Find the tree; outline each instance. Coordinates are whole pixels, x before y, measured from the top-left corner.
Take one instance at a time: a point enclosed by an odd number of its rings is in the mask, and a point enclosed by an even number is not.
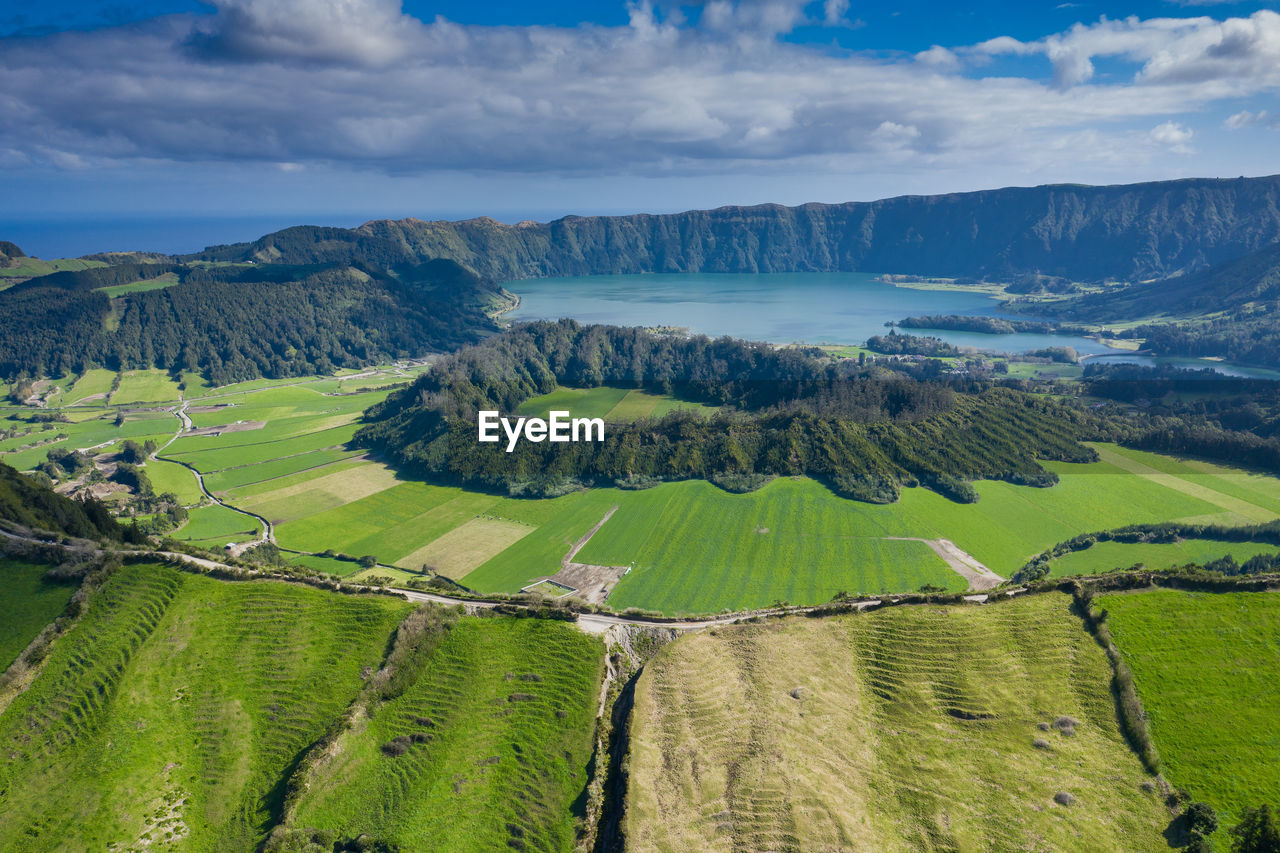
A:
[[[377,565],[377,557],[373,555],[364,555],[359,558],[358,563],[364,569],[372,568]]]
[[[1232,853],[1280,853],[1280,829],[1270,807],[1265,804],[1257,808],[1245,810],[1241,820],[1230,832],[1234,839],[1232,845]]]
[[[1184,814],[1190,839],[1187,850],[1191,853],[1211,853],[1212,847],[1208,841],[1208,837],[1218,829],[1219,823],[1217,813],[1209,804],[1202,802],[1191,802],[1187,807]]]

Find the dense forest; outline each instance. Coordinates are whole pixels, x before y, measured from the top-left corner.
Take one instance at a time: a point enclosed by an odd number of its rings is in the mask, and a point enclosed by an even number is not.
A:
[[[930,196],[906,196],[871,202],[735,207],[661,215],[567,217],[550,223],[501,224],[485,217],[462,222],[374,221],[354,229],[294,227],[253,242],[209,248],[186,259],[298,263],[359,261],[380,266],[435,257],[451,258],[497,281],[547,276],[658,272],[862,271],[1010,279],[1031,291],[1063,289],[1060,281],[1141,280],[1167,276],[1238,258],[1280,240],[1280,176],[1230,180],[1196,179],[1104,187],[1059,185]]]
[[[1084,372],[1085,392],[1091,397],[1137,406],[1137,410],[1100,410],[1096,426],[1098,437],[1141,449],[1199,457],[1280,475],[1280,382],[1227,377],[1209,370],[1196,371],[1128,365],[1088,365]]]
[[[499,289],[450,261],[434,261],[419,265],[403,265],[390,272],[376,268],[325,264],[203,268],[168,264],[132,264],[47,275],[0,293],[0,377],[63,375],[96,366],[118,369],[149,368],[199,372],[216,385],[264,376],[274,378],[322,373],[454,348],[497,330],[484,312],[486,303],[498,297]],[[113,300],[95,288],[147,279],[177,272],[181,283],[163,289],[125,294]]]
[[[585,485],[645,486],[666,479],[703,478],[732,490],[752,489],[772,476],[804,474],[822,479],[838,492],[863,501],[892,502],[901,486],[922,484],[961,502],[978,499],[968,479],[988,478],[1046,487],[1057,481],[1036,459],[1091,461],[1094,452],[1076,443],[1085,416],[1051,400],[997,387],[972,394],[937,381],[917,381],[900,374],[822,358],[817,351],[782,349],[724,338],[663,336],[632,328],[588,326],[562,321],[524,325],[443,359],[434,370],[367,413],[368,424],[354,438],[358,445],[376,449],[420,475],[526,495],[548,495]],[[604,384],[643,388],[725,407],[714,417],[675,412],[661,419],[609,425],[604,442],[561,445],[521,442],[513,452],[476,441],[476,411],[487,408],[509,413],[525,400],[561,385],[592,387]]]
[[[1075,334],[1083,332],[1081,328],[1061,327],[1052,322],[1002,318],[977,315],[924,315],[904,318],[896,324],[899,328],[961,331],[986,334],[1002,334],[1023,333],[1046,334],[1052,333]]]
[[[43,486],[4,463],[0,463],[0,519],[38,530],[72,537],[121,540],[123,532],[104,504],[92,499],[77,501],[64,497]]]

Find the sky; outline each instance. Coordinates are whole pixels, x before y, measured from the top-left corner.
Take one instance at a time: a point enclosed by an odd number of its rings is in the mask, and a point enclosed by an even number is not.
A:
[[[54,249],[156,248],[177,252],[298,222],[347,225],[383,217],[549,219],[568,214],[662,212],[730,204],[832,202],[1061,182],[1094,184],[1280,173],[1280,0],[1246,3],[1170,0],[1041,3],[821,0],[711,0],[707,2],[484,2],[480,0],[43,0],[40,4],[0,0],[0,236]],[[78,230],[89,237],[57,243],[46,235]]]

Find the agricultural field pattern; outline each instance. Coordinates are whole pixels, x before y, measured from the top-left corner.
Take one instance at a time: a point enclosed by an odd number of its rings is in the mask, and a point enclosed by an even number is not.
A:
[[[1131,524],[1171,521],[1233,525],[1256,524],[1280,518],[1280,480],[1225,466],[1098,444],[1099,462],[1085,464],[1045,462],[1061,479],[1050,489],[978,481],[979,502],[960,505],[924,488],[906,488],[896,504],[875,505],[843,499],[807,478],[779,478],[750,494],[730,494],[704,481],[675,482],[640,491],[603,488],[547,499],[511,498],[407,478],[348,444],[365,409],[386,396],[380,386],[406,381],[416,371],[391,367],[361,375],[289,382],[260,381],[214,389],[195,387],[189,400],[156,371],[122,375],[110,400],[125,392],[128,402],[108,408],[74,396],[76,386],[111,386],[108,379],[88,373],[71,384],[71,404],[58,410],[72,420],[0,443],[0,459],[20,469],[33,467],[55,446],[107,453],[122,439],[153,440],[164,447],[145,466],[158,492],[171,491],[189,505],[189,521],[172,536],[210,549],[259,540],[268,520],[274,540],[297,562],[354,579],[375,575],[405,582],[427,569],[482,593],[515,593],[562,572],[571,548],[576,563],[620,569],[606,601],[617,610],[633,607],[675,615],[824,602],[841,592],[853,595],[912,592],[925,585],[957,593],[1008,578],[1036,553],[1079,534]],[[1241,561],[1276,549],[1265,544],[1187,541],[1171,545],[1106,543],[1053,561],[1054,576],[1085,574],[1142,564],[1158,569],[1232,555]],[[619,421],[701,406],[634,390],[606,388],[562,389],[521,405],[520,415],[571,406],[574,414]],[[376,557],[378,566],[362,571],[354,560],[332,560],[331,554]],[[203,497],[196,472],[218,504]],[[180,433],[179,407],[190,426]]]

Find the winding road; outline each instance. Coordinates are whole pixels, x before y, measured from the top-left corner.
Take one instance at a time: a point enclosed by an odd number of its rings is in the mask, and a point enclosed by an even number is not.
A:
[[[203,474],[191,465],[179,459],[161,456],[161,452],[184,434],[195,428],[187,412],[189,402],[185,401],[170,411],[180,420],[179,430],[167,442],[152,454],[152,458],[177,464],[186,468],[194,474],[202,494],[216,505],[253,519],[262,525],[262,534],[250,542],[237,544],[233,550],[236,555],[250,547],[266,542],[275,544],[274,529],[269,519],[251,512],[226,503],[214,495],[206,486]]]

